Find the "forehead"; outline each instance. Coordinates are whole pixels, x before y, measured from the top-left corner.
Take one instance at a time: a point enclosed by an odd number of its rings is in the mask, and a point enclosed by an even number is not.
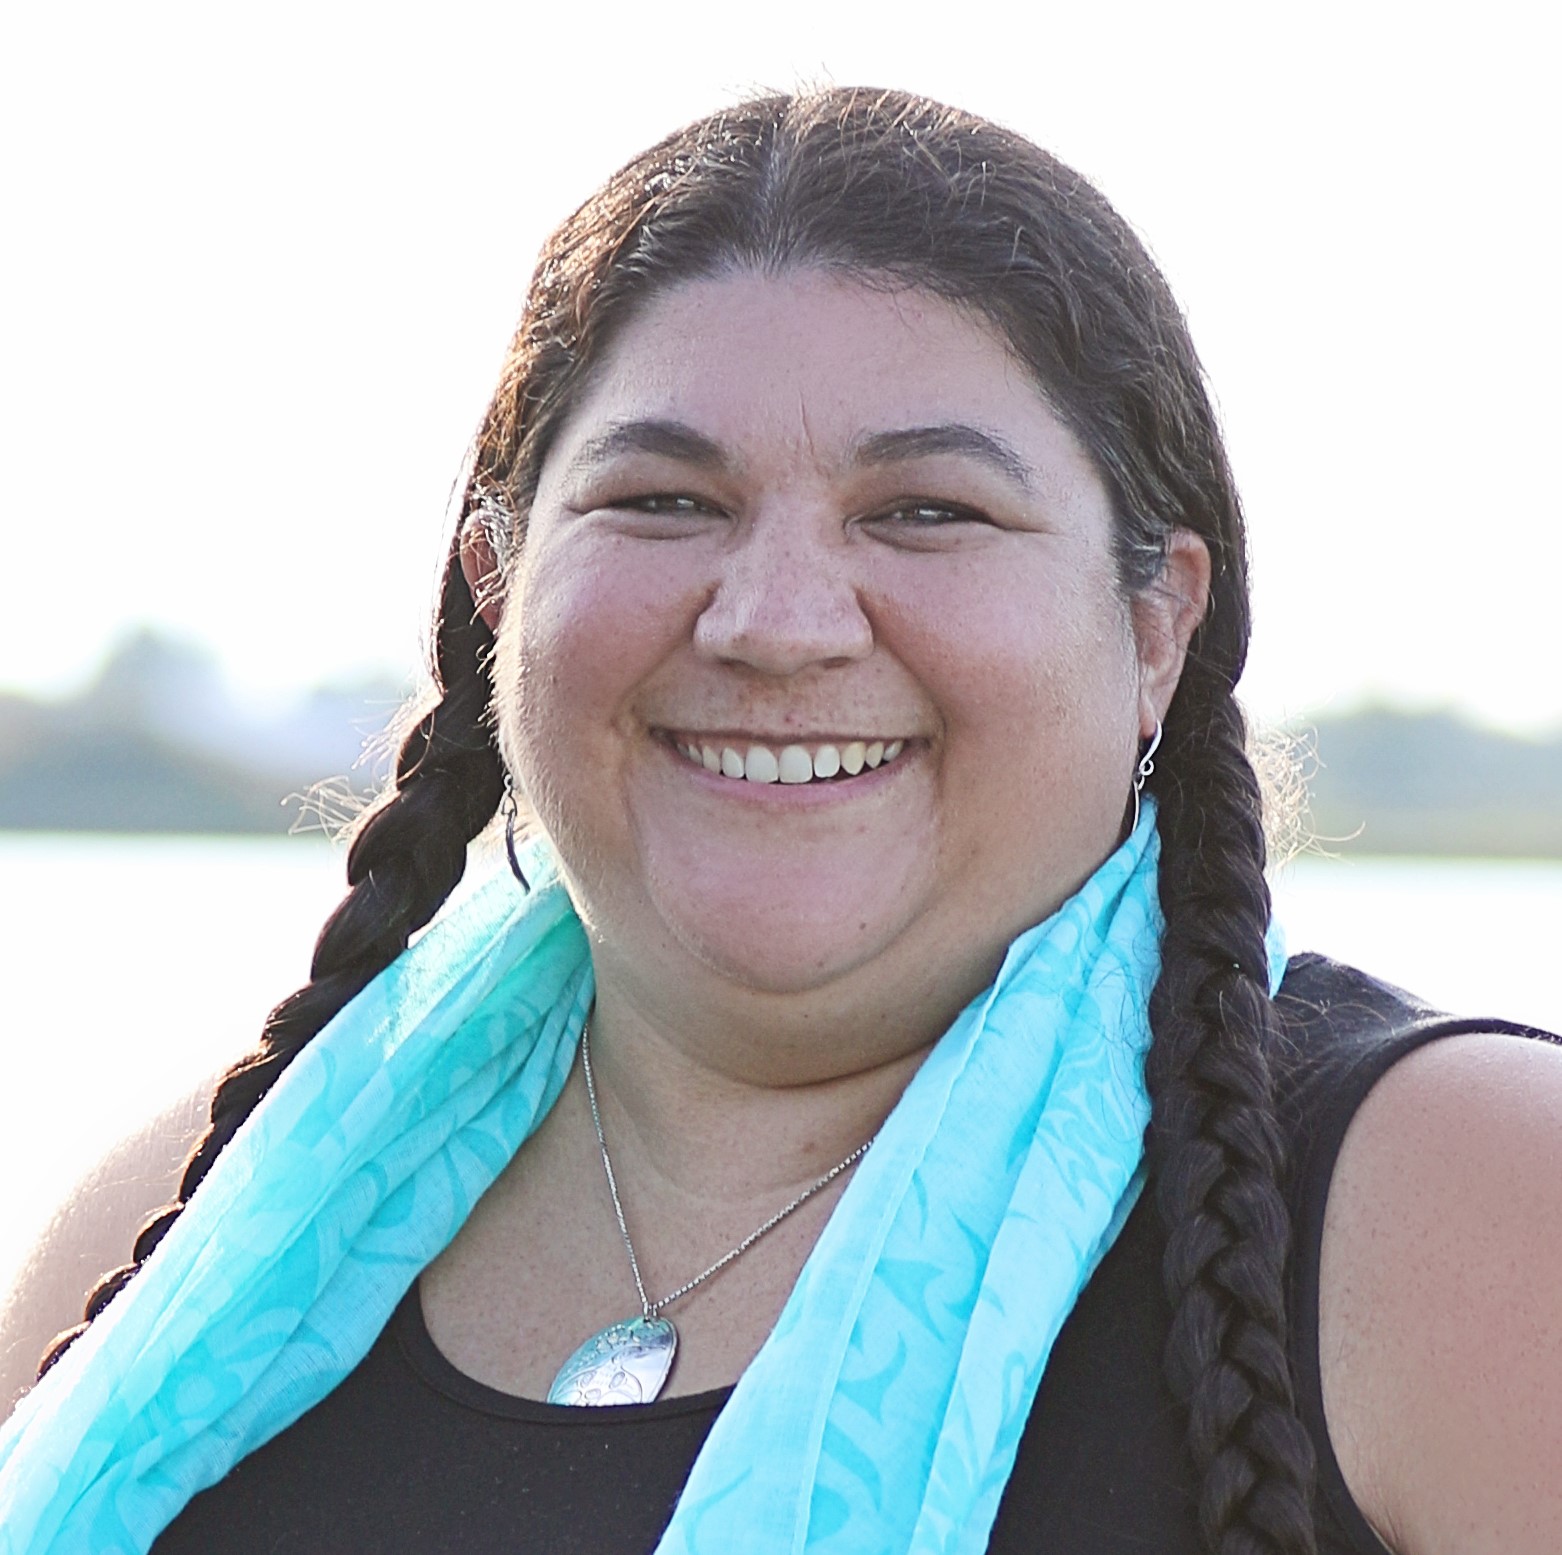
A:
[[[831,462],[876,433],[953,423],[988,429],[1023,452],[1045,483],[1094,479],[1088,456],[1048,403],[1040,387],[991,324],[970,312],[918,288],[886,290],[814,269],[770,274],[739,271],[690,282],[655,295],[628,321],[608,349],[556,439],[549,460],[595,434],[605,422],[637,417],[678,419],[734,450]]]

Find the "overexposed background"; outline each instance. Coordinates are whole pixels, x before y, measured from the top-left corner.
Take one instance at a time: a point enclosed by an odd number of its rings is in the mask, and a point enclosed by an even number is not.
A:
[[[1430,8],[1412,3],[985,5],[560,6],[481,3],[55,4],[11,8],[0,35],[5,285],[0,290],[0,686],[61,693],[81,684],[130,624],[147,621],[210,644],[252,697],[283,699],[309,681],[416,661],[450,486],[496,370],[540,237],[624,157],[678,123],[755,87],[830,80],[916,87],[1009,122],[1091,175],[1148,236],[1184,301],[1222,405],[1253,525],[1259,631],[1247,697],[1268,721],[1383,694],[1412,706],[1452,703],[1487,721],[1534,732],[1562,725],[1562,680],[1551,671],[1558,495],[1552,475],[1562,331],[1553,272],[1558,105],[1552,16],[1530,0]]]

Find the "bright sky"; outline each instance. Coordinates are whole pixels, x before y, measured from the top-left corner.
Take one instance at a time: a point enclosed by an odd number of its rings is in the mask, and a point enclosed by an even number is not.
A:
[[[1562,333],[1556,278],[1558,107],[1553,9],[1527,0],[1432,8],[1419,3],[956,6],[692,3],[618,8],[510,3],[51,4],[9,7],[0,26],[0,268],[0,687],[62,692],[83,681],[116,637],[141,620],[212,643],[243,687],[272,694],[365,667],[415,663],[444,535],[445,503],[545,231],[634,149],[749,88],[823,79],[910,86],[1005,120],[1080,167],[1145,231],[1184,301],[1224,413],[1253,529],[1259,626],[1247,700],[1266,719],[1387,695],[1418,705],[1454,703],[1487,720],[1535,730],[1562,724],[1562,677],[1554,671],[1559,491],[1554,476]]]

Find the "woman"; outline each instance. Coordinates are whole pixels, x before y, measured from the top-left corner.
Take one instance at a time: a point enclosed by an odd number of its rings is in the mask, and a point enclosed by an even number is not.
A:
[[[1562,1546],[1562,1329],[1546,1293],[1557,1288],[1562,1057],[1499,1028],[1442,1021],[1358,974],[1284,954],[1269,931],[1260,805],[1234,692],[1249,634],[1242,517],[1183,320],[1139,242],[1087,184],[1014,135],[927,101],[847,91],[752,102],[680,132],[618,173],[549,243],[471,465],[435,641],[440,699],[403,746],[394,790],[355,839],[348,897],[321,934],[311,983],[274,1012],[255,1058],[223,1080],[179,1195],[90,1304],[100,1315],[18,1412],[0,1466],[19,1549],[885,1549],[1538,1551]],[[401,952],[443,904],[512,782],[541,828],[514,866]]]

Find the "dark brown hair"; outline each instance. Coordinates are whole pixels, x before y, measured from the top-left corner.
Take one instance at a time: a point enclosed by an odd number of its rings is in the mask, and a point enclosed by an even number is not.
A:
[[[1244,522],[1201,371],[1178,306],[1141,242],[1091,185],[1024,139],[981,119],[907,94],[845,89],[752,100],[689,126],[633,160],[555,232],[541,255],[519,329],[477,440],[461,512],[493,523],[502,555],[524,543],[524,519],[551,439],[612,337],[645,300],[678,283],[736,268],[820,267],[876,287],[917,287],[970,310],[994,325],[1093,458],[1114,504],[1117,572],[1126,593],[1149,587],[1160,574],[1170,532],[1191,529],[1208,544],[1214,566],[1210,608],[1194,636],[1151,782],[1160,804],[1163,971],[1152,998],[1150,1161],[1168,1240],[1164,1276],[1172,1311],[1166,1376],[1186,1415],[1205,1543],[1220,1555],[1313,1551],[1311,1444],[1296,1415],[1287,1361],[1283,1278],[1289,1243],[1268,1059],[1276,1016],[1267,989],[1264,935],[1269,913],[1260,800],[1233,691],[1247,652],[1249,621]],[[403,949],[461,876],[469,840],[495,815],[504,784],[490,732],[489,633],[478,620],[453,547],[434,636],[437,701],[402,745],[393,788],[357,837],[348,859],[349,894],[320,934],[309,984],[273,1011],[256,1051],[225,1077],[182,1181],[181,1204],[284,1066],[342,1005]],[[175,1204],[146,1225],[134,1248],[144,1259],[179,1211]],[[134,1272],[134,1264],[107,1277],[89,1299],[88,1320]]]

